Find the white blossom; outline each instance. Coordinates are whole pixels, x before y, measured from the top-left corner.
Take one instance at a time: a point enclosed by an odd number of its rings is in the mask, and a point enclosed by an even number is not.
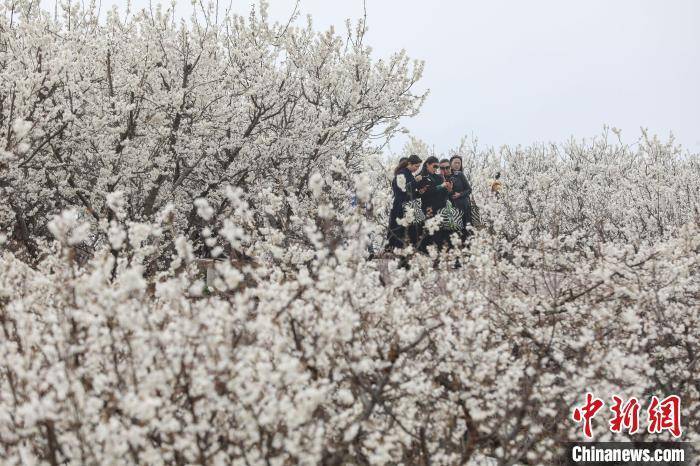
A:
[[[197,198],[199,199],[195,199],[194,204],[197,208],[197,215],[198,215],[205,220],[210,220],[214,213],[214,209],[210,205],[207,200],[202,198]]]
[[[12,129],[14,133],[17,140],[21,140],[28,134],[32,127],[32,121],[27,121],[19,118],[14,121],[12,125]]]
[[[434,216],[426,220],[425,225],[425,229],[431,234],[435,234],[440,228],[440,226],[442,219],[440,215],[434,215]]]
[[[405,177],[403,174],[399,174],[397,177],[397,185],[401,190],[405,192],[406,190],[406,184],[407,182]]]
[[[312,174],[309,178],[309,187],[313,196],[317,198],[321,196],[323,187],[324,185],[324,181],[323,176],[317,172]]]
[[[90,223],[80,221],[80,216],[77,210],[73,209],[62,212],[60,215],[54,216],[53,220],[47,224],[48,228],[55,238],[61,242],[70,246],[78,244],[86,240],[90,232]]]
[[[109,230],[108,235],[111,246],[115,250],[120,250],[122,247],[127,237],[126,232],[116,221],[112,221]]]
[[[356,193],[358,201],[364,203],[369,201],[372,193],[372,188],[368,174],[361,174],[355,177],[355,183]]]
[[[116,191],[107,194],[106,199],[106,204],[109,209],[113,211],[118,218],[123,218],[125,214],[126,201],[124,197],[124,191]]]

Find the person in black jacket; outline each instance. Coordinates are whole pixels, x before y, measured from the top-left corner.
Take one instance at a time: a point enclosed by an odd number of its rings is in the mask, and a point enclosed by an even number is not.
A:
[[[454,206],[462,212],[464,221],[464,227],[462,233],[462,238],[465,239],[468,235],[468,227],[472,224],[470,197],[472,189],[467,179],[462,170],[462,157],[455,155],[449,160],[451,168],[453,186],[453,190],[451,197]]]
[[[461,179],[452,173],[451,160],[445,158],[440,160],[439,167],[443,179],[451,183],[451,190],[448,196],[448,199],[453,206],[459,210],[464,219],[464,212],[456,206],[454,192],[455,194],[455,182],[461,182]],[[451,229],[441,229],[440,234],[440,243],[446,246],[448,250],[451,246],[450,236],[456,231]],[[463,238],[464,224],[463,221],[460,227],[459,235]]]
[[[421,225],[413,223],[407,226],[401,225],[396,221],[404,216],[404,212],[403,208],[405,203],[411,200],[416,199],[418,194],[417,190],[418,184],[422,178],[420,175],[414,177],[414,174],[418,169],[422,160],[416,155],[411,155],[410,157],[401,159],[395,171],[392,183],[392,189],[394,197],[392,208],[390,212],[388,234],[388,242],[387,249],[402,248],[410,244],[416,245],[420,235]]]
[[[438,173],[439,169],[439,162],[436,157],[432,156],[425,160],[421,174],[422,178],[418,185],[418,189],[421,199],[422,207],[427,219],[434,217],[446,204],[453,186],[450,181],[446,180]],[[428,245],[434,244],[440,247],[444,241],[445,236],[440,230],[432,232],[425,230],[424,235],[419,247],[420,250],[425,252]]]

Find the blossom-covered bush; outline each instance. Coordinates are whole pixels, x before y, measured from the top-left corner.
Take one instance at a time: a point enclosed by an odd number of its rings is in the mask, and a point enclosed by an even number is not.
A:
[[[2,107],[3,129],[12,121],[0,163],[0,187],[3,191],[0,272],[0,459],[3,464],[445,464],[469,464],[484,454],[503,464],[557,464],[563,441],[583,439],[581,428],[570,417],[588,391],[606,399],[613,394],[647,400],[652,396],[681,396],[683,440],[698,440],[700,410],[697,357],[700,347],[700,167],[696,157],[646,134],[633,147],[604,135],[589,142],[480,151],[462,144],[459,148],[485,222],[467,246],[457,244],[450,253],[409,254],[407,269],[398,259],[374,258],[371,244],[384,235],[390,191],[386,171],[373,155],[367,124],[396,126],[400,112],[414,111],[421,98],[408,94],[413,78],[402,55],[394,65],[369,64],[369,51],[357,40],[341,47],[336,36],[290,26],[272,27],[257,17],[226,19],[227,27],[173,27],[164,12],[123,21],[112,15],[105,29],[76,9],[56,31],[51,20],[25,3],[14,14],[5,3],[3,43],[18,49],[3,54]],[[603,415],[593,420],[595,440],[670,438],[670,434],[612,434]],[[213,281],[208,285],[196,259],[206,254],[215,260]],[[279,87],[307,93],[285,109]],[[153,64],[162,47],[189,58]],[[487,184],[501,170],[503,187],[496,196]],[[312,68],[332,65],[339,76],[313,75]],[[270,105],[247,137],[238,132]],[[171,83],[197,78],[183,95]],[[52,89],[62,63],[71,76]],[[21,67],[40,58],[42,69],[30,72]],[[342,91],[349,102],[319,96]],[[233,80],[231,91],[219,82],[221,74]],[[31,115],[32,99],[48,93]],[[241,147],[227,166],[226,151]],[[280,66],[295,50],[297,63]],[[227,128],[238,146],[228,146]],[[110,95],[109,69],[116,89]],[[415,140],[406,150],[420,150]]]
[[[169,269],[149,278],[143,275],[158,243],[173,226],[172,214],[166,212],[158,223],[117,223],[110,229],[128,231],[117,258],[105,246],[83,267],[76,261],[75,242],[84,228],[75,215],[64,213],[49,223],[58,240],[34,270],[7,252],[0,263],[3,374],[1,379],[0,436],[8,462],[55,461],[155,464],[302,463],[312,464],[385,463],[390,462],[452,464],[466,462],[478,453],[536,465],[553,462],[561,440],[581,438],[580,428],[570,421],[570,412],[587,391],[639,397],[676,394],[682,398],[684,439],[696,438],[699,408],[697,378],[700,224],[697,214],[653,237],[610,238],[581,228],[558,236],[536,227],[546,213],[526,209],[528,191],[511,182],[518,172],[508,172],[501,195],[481,198],[490,226],[477,232],[468,250],[456,250],[450,258],[413,257],[409,271],[395,263],[367,259],[367,242],[373,226],[362,207],[341,219],[343,242],[326,229],[330,218],[323,208],[306,216],[292,216],[289,220],[309,241],[284,249],[264,233],[241,189],[229,189],[221,228],[204,235],[250,259],[218,262],[214,290],[207,289],[195,264],[190,241],[178,236]],[[597,439],[612,438],[603,421],[593,427]],[[523,168],[520,176],[531,177],[537,191],[538,178]],[[519,216],[521,227],[513,231],[513,212]],[[632,208],[643,209],[646,201],[640,196]],[[453,269],[455,255],[462,261],[460,269]],[[659,436],[637,433],[635,439]],[[200,202],[200,216],[209,215]]]
[[[335,181],[334,192],[349,204],[348,185],[332,178],[333,165],[356,172],[400,129],[399,118],[416,114],[425,96],[412,90],[422,73],[422,62],[412,62],[403,51],[376,61],[364,41],[364,21],[342,35],[332,30],[316,33],[310,20],[302,27],[295,21],[283,24],[270,22],[264,2],[246,18],[229,14],[220,17],[212,7],[201,10],[191,24],[175,22],[172,11],[156,7],[120,17],[115,10],[109,11],[105,22],[98,21],[96,6],[82,9],[79,4],[64,5],[58,18],[29,1],[3,0],[0,4],[0,127],[4,129],[0,158],[0,229],[10,230],[13,248],[32,260],[38,260],[40,240],[52,237],[45,225],[56,211],[79,206],[93,226],[81,248],[90,253],[107,241],[97,224],[113,220],[107,197],[109,193],[123,192],[124,216],[131,221],[151,222],[166,205],[172,205],[175,231],[195,240],[202,225],[193,201],[206,197],[216,210],[221,209],[226,184],[244,188],[260,211],[273,202],[282,202],[286,214],[277,219],[274,227],[293,236],[286,223],[294,201],[310,209],[314,202],[308,195],[309,175],[320,171],[327,182]],[[195,241],[195,249],[207,251],[200,241]]]

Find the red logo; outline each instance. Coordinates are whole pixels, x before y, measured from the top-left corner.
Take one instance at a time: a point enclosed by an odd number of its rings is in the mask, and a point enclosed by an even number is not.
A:
[[[615,416],[609,422],[611,432],[621,432],[622,427],[626,428],[630,434],[636,433],[639,428],[639,417],[640,405],[637,399],[633,396],[623,407],[623,400],[619,397],[615,395],[613,397],[614,404],[611,409]]]
[[[650,405],[647,410],[648,418],[648,433],[658,433],[667,430],[676,438],[680,437],[681,433],[680,420],[680,397],[675,395],[671,395],[660,401],[656,396],[652,396]]]
[[[681,433],[680,397],[676,395],[671,395],[661,400],[656,396],[652,396],[647,411],[647,432],[652,433],[660,433],[667,429],[675,438],[680,437]],[[629,434],[635,434],[640,429],[639,416],[641,405],[637,398],[633,397],[626,401],[616,395],[612,396],[613,403],[609,410],[614,414],[608,423],[610,431],[619,433],[626,429]],[[584,405],[575,407],[572,417],[575,422],[583,425],[583,433],[587,438],[592,438],[592,420],[604,405],[605,403],[588,391]]]
[[[584,406],[575,408],[573,415],[573,420],[579,423],[584,422],[584,433],[588,438],[592,437],[591,421],[598,411],[603,407],[604,403],[602,400],[593,397],[593,395],[589,392],[586,396],[586,402]]]

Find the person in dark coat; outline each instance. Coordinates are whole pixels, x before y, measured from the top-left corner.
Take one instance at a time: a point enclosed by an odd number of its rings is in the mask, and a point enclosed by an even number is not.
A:
[[[462,233],[462,238],[465,239],[468,237],[468,228],[472,223],[470,198],[472,189],[470,184],[463,172],[462,159],[459,155],[455,155],[449,160],[451,168],[453,185],[453,190],[451,197],[453,204],[462,212],[464,221],[464,227]]]
[[[439,210],[445,207],[453,186],[450,181],[446,180],[438,173],[439,169],[439,162],[436,157],[432,156],[425,161],[421,174],[422,178],[418,185],[418,190],[420,194],[423,210],[428,220],[437,215]],[[421,251],[425,252],[428,245],[434,244],[440,247],[445,240],[445,234],[439,230],[432,233],[425,229],[419,248]]]
[[[421,225],[416,223],[406,226],[401,225],[396,221],[404,216],[403,206],[407,202],[417,198],[417,190],[418,184],[422,178],[420,175],[414,178],[414,174],[418,169],[422,160],[416,155],[411,155],[410,157],[401,159],[395,171],[392,183],[392,189],[394,197],[389,219],[388,238],[388,242],[387,249],[402,248],[411,244],[415,246],[417,243],[420,235]]]
[[[454,207],[461,211],[462,217],[464,217],[464,212],[456,206],[454,199],[455,185],[455,175],[453,175],[451,167],[451,161],[445,158],[440,160],[439,167],[440,173],[444,180],[449,181],[452,185],[452,191],[448,194],[448,199]],[[440,243],[446,246],[448,250],[451,246],[450,236],[456,232],[453,230],[441,229],[440,234]],[[458,232],[461,237],[463,234],[464,224],[462,224],[462,231]]]

